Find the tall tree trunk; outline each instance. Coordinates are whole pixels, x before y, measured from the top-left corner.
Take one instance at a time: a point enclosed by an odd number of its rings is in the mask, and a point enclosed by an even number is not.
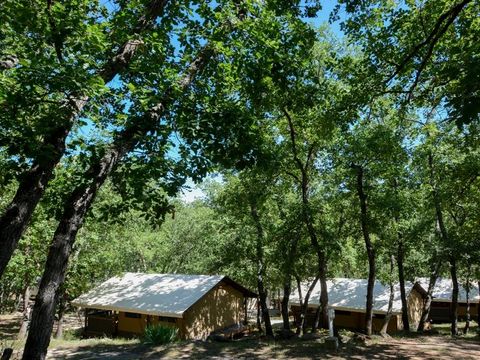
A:
[[[459,287],[457,275],[457,269],[455,257],[451,256],[450,261],[450,270],[452,281],[453,286],[452,293],[451,316],[451,335],[458,335],[458,303]]]
[[[30,304],[30,287],[26,286],[24,290],[23,297],[23,302],[22,321],[17,337],[19,340],[24,339],[27,333],[28,327],[30,320],[31,309]]]
[[[408,312],[408,305],[406,291],[405,286],[404,263],[403,265],[404,257],[403,239],[401,238],[401,234],[399,234],[399,239],[397,253],[397,264],[398,270],[400,291],[402,306],[402,321],[405,332],[409,332],[410,328]]]
[[[256,242],[257,282],[257,286],[259,294],[260,303],[262,315],[265,325],[265,332],[267,336],[273,336],[273,331],[267,305],[267,297],[268,295],[264,285],[265,269],[263,245],[264,247],[264,233],[257,207],[255,203],[250,203],[250,209],[251,215],[255,225],[257,231]]]
[[[371,241],[370,237],[367,202],[367,196],[364,191],[364,186],[363,182],[364,172],[363,167],[358,165],[352,164],[352,168],[357,172],[357,193],[360,201],[361,215],[360,219],[361,221],[361,226],[367,253],[369,268],[367,289],[366,310],[366,318],[365,329],[368,336],[372,335],[373,313],[373,293],[376,273],[375,262],[375,250]]]
[[[262,325],[261,326],[262,321],[260,301],[261,300],[257,299],[257,314],[256,319],[257,329],[261,332],[263,332]]]
[[[425,328],[425,325],[428,319],[432,300],[433,291],[435,287],[438,278],[441,265],[441,259],[436,259],[433,266],[431,270],[427,292],[426,298],[424,302],[422,310],[422,314],[416,331],[422,334]]]
[[[439,192],[436,185],[434,167],[433,154],[430,152],[428,156],[428,161],[430,172],[430,180],[431,186],[438,227],[444,244],[444,246],[450,247],[450,238],[444,222]],[[450,270],[453,286],[452,297],[451,320],[451,331],[452,335],[458,335],[458,284],[456,264],[456,260],[452,250],[450,250],[450,256],[449,260],[450,264]]]
[[[470,306],[470,293],[471,285],[470,280],[471,270],[471,266],[469,263],[467,271],[467,275],[465,287],[466,295],[466,314],[464,330],[463,329],[464,334],[468,334],[470,327],[471,316],[470,311],[471,311]]]
[[[59,124],[44,138],[38,153],[42,154],[41,158],[34,160],[31,167],[20,180],[16,194],[0,218],[0,278],[1,278],[10,259],[31,219],[33,213],[44,193],[46,187],[53,175],[53,171],[65,152],[65,142],[77,117],[82,111],[89,99],[86,95],[77,93],[73,95],[60,106],[56,116],[60,118]],[[115,54],[97,74],[106,83],[110,82],[115,76],[127,68],[138,48],[142,45],[142,41],[135,39],[127,41],[119,47]],[[137,24],[132,31],[132,37],[139,34],[151,26],[156,18],[162,14],[168,0],[153,0],[147,5],[145,15],[141,16]]]
[[[296,258],[298,242],[301,236],[297,233],[295,236],[290,248],[286,261],[284,283],[284,295],[282,301],[282,309],[283,329],[288,331],[291,330],[290,323],[288,305],[289,307],[289,299],[291,292],[292,280],[293,274],[294,262]]]
[[[174,87],[167,89],[160,101],[140,118],[130,122],[123,131],[118,134],[110,147],[98,161],[94,161],[87,173],[90,177],[89,181],[75,189],[66,203],[49,251],[45,268],[33,312],[31,325],[24,351],[23,360],[45,359],[53,326],[55,308],[58,301],[59,289],[63,283],[68,262],[77,233],[83,223],[86,213],[90,208],[99,189],[103,184],[108,176],[124,155],[133,149],[139,139],[156,125],[172,101],[176,90],[183,91],[187,89],[193,81],[197,72],[201,70],[212,54],[207,45],[192,63],[186,73]]]
[[[281,306],[281,310],[283,325],[283,329],[288,331],[291,330],[290,324],[289,313],[289,299],[291,292],[291,274],[289,277],[290,279],[287,278],[285,282],[284,281],[283,292],[284,294],[282,299]]]
[[[408,307],[407,296],[405,286],[405,281],[404,260],[405,256],[404,241],[403,235],[399,228],[400,220],[400,213],[397,209],[394,214],[394,218],[397,228],[397,262],[399,282],[400,291],[402,307],[402,320],[404,332],[410,332],[410,328],[408,312]],[[394,178],[393,183],[394,190],[396,195],[398,195],[398,182]]]
[[[303,222],[305,223],[310,239],[312,246],[317,254],[318,268],[318,274],[320,278],[321,288],[321,300],[322,324],[325,328],[328,324],[328,299],[327,276],[327,261],[324,249],[320,245],[315,227],[310,205],[309,190],[309,177],[308,170],[313,160],[313,156],[315,149],[315,144],[310,147],[308,153],[305,163],[303,163],[298,154],[296,139],[296,133],[292,118],[286,109],[282,110],[288,122],[293,156],[296,165],[301,174],[300,178],[295,175],[294,177],[300,185],[302,192],[302,208]]]
[[[59,297],[59,302],[57,315],[58,319],[57,324],[57,328],[54,335],[55,339],[61,339],[63,336],[63,325],[64,315],[66,308],[66,300],[64,291],[62,291],[62,293]]]
[[[384,320],[380,333],[383,337],[387,335],[388,325],[390,321],[392,316],[394,297],[394,283],[393,279],[394,267],[394,255],[390,255],[390,280],[389,284],[390,288],[390,292],[388,306],[387,313]]]
[[[319,278],[318,274],[316,277],[309,287],[306,294],[305,293],[305,298],[304,298],[301,310],[301,320],[300,324],[297,329],[297,335],[301,335],[305,333],[306,325],[306,315],[307,317],[309,299],[319,279]]]
[[[476,306],[477,306],[477,331],[479,331],[480,333],[480,297],[479,299]],[[478,291],[480,295],[480,281],[479,279],[477,286],[478,284]]]

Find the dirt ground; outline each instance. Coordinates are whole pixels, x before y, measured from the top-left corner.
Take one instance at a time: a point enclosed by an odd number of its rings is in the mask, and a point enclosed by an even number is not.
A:
[[[77,316],[69,316],[66,327],[66,335],[64,340],[52,340],[47,359],[94,359],[117,360],[152,359],[315,359],[319,358],[332,359],[356,359],[360,360],[375,359],[436,359],[440,360],[455,359],[480,359],[480,338],[476,336],[453,338],[442,334],[411,337],[397,337],[386,339],[375,337],[365,343],[352,341],[342,344],[337,352],[326,350],[322,339],[303,341],[298,339],[277,341],[261,339],[251,339],[247,338],[225,343],[215,342],[182,342],[166,346],[151,347],[143,345],[139,340],[113,339],[77,339],[75,334],[81,324]],[[11,346],[15,347],[15,357],[18,358],[22,347],[22,343],[14,340],[18,326],[19,315],[0,316],[0,347]]]

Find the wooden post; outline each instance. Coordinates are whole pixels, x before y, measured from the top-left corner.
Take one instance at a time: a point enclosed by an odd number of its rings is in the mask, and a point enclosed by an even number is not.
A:
[[[329,335],[330,337],[334,337],[334,331],[333,324],[335,316],[335,311],[332,307],[328,308],[328,315],[329,331]]]
[[[248,323],[248,301],[247,297],[244,297],[243,303],[244,307],[244,324],[247,325]]]

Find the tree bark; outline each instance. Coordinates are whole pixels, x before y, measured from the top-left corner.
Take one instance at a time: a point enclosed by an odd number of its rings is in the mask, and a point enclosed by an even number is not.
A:
[[[296,133],[292,118],[286,109],[282,109],[287,119],[289,127],[293,158],[297,167],[301,174],[301,177],[295,176],[294,177],[300,185],[302,192],[302,208],[303,222],[305,223],[310,239],[312,245],[317,255],[318,267],[318,271],[321,287],[321,295],[320,302],[322,314],[322,326],[324,327],[328,326],[328,299],[327,276],[327,261],[324,250],[320,245],[315,227],[310,205],[309,190],[309,179],[308,170],[310,165],[313,160],[313,155],[315,146],[313,144],[309,149],[306,161],[303,163],[298,154],[296,139]]]
[[[394,284],[393,280],[394,264],[394,255],[391,255],[390,260],[390,284],[389,282],[390,289],[390,293],[388,305],[387,313],[384,320],[380,333],[383,337],[387,335],[388,325],[390,321],[392,316],[394,297]]]
[[[429,281],[426,298],[422,310],[422,314],[417,328],[417,332],[422,333],[424,332],[426,322],[427,322],[429,315],[430,308],[432,300],[433,291],[435,287],[436,281],[437,281],[441,265],[441,260],[436,260],[432,269]]]
[[[47,258],[45,269],[33,311],[31,325],[24,351],[23,360],[45,359],[53,326],[55,308],[58,301],[59,289],[63,283],[68,262],[77,233],[83,223],[86,213],[90,208],[98,191],[122,157],[134,148],[138,140],[149,131],[153,129],[164,114],[165,110],[173,101],[174,89],[178,91],[185,91],[193,81],[196,74],[200,71],[211,56],[211,52],[207,45],[192,63],[186,73],[175,86],[167,90],[157,104],[148,111],[140,118],[132,119],[123,131],[117,134],[111,146],[99,160],[93,162],[87,173],[90,177],[89,181],[75,189],[66,203],[52,242]]]
[[[309,299],[319,279],[319,275],[317,275],[307,291],[304,298],[301,310],[301,320],[300,324],[297,329],[296,333],[299,335],[305,334],[306,324],[306,316],[308,311],[308,307]]]
[[[360,216],[362,232],[366,248],[369,266],[367,289],[366,310],[366,318],[365,329],[368,336],[372,335],[373,313],[373,293],[376,273],[375,260],[375,250],[371,241],[370,237],[367,202],[367,196],[364,191],[364,186],[363,182],[364,174],[364,170],[362,166],[352,164],[352,168],[357,172],[357,192],[360,202],[361,216]]]
[[[410,332],[410,328],[408,312],[408,305],[406,292],[405,285],[404,264],[403,263],[404,259],[404,255],[403,240],[399,233],[399,237],[397,256],[397,263],[399,279],[400,292],[401,296],[402,308],[402,321],[405,332]]]
[[[471,316],[470,311],[470,292],[471,286],[470,279],[471,265],[469,264],[468,266],[465,290],[466,292],[466,315],[465,324],[463,332],[464,334],[468,334],[470,327]]]
[[[59,298],[58,312],[57,313],[58,317],[57,324],[57,328],[54,335],[55,339],[61,339],[63,336],[63,325],[64,315],[66,307],[66,302],[65,293],[63,293]]]
[[[436,185],[434,167],[433,155],[430,151],[428,155],[428,161],[430,172],[430,180],[431,186],[438,227],[440,232],[441,237],[445,246],[450,246],[450,238],[444,222],[441,202],[438,189]],[[458,335],[458,284],[456,264],[456,260],[452,249],[450,252],[450,256],[449,260],[450,264],[450,271],[453,285],[451,315],[451,335]]]
[[[480,298],[477,303],[477,331],[479,331],[480,333]],[[478,290],[480,295],[480,281],[479,279],[477,286],[478,284]]]
[[[262,315],[263,320],[265,324],[265,332],[267,336],[273,336],[273,330],[271,324],[269,312],[267,304],[267,298],[268,294],[265,288],[264,283],[265,272],[264,255],[263,247],[264,245],[264,233],[257,207],[254,203],[250,203],[250,209],[251,215],[255,225],[257,232],[256,240],[257,274],[257,286],[259,294],[260,304]]]
[[[46,187],[53,175],[54,170],[65,152],[65,142],[76,119],[83,109],[89,99],[87,95],[76,93],[61,104],[57,115],[61,114],[62,121],[44,139],[39,151],[41,158],[34,160],[31,167],[20,180],[16,194],[0,218],[0,278],[1,278],[10,259],[31,219],[33,213],[44,193]],[[120,46],[115,54],[98,73],[104,82],[108,83],[118,74],[127,68],[132,58],[142,43],[140,40],[129,40]],[[152,25],[157,17],[161,15],[169,0],[152,0],[147,7],[146,14],[140,18],[139,22],[132,32],[132,36],[140,33]]]
[[[283,289],[284,295],[282,299],[281,306],[282,306],[281,310],[283,325],[283,329],[288,331],[291,330],[290,324],[289,313],[289,299],[291,292],[291,277],[290,275],[290,280],[285,280]]]
[[[31,309],[30,306],[30,288],[27,283],[27,285],[24,290],[23,297],[23,302],[22,321],[17,337],[20,340],[24,339],[26,335],[28,327],[30,320]]]
[[[298,242],[300,238],[300,234],[296,234],[290,248],[286,261],[284,283],[284,295],[282,301],[282,311],[283,329],[288,331],[291,330],[290,323],[288,305],[289,307],[289,299],[291,292],[292,281],[294,262],[295,258],[296,258]]]
[[[402,307],[402,320],[404,332],[410,332],[410,328],[408,312],[408,307],[407,296],[405,286],[405,282],[404,259],[405,257],[404,240],[402,232],[398,229],[400,221],[400,215],[398,210],[395,212],[394,219],[397,226],[397,262],[399,282],[400,291]],[[396,195],[398,195],[398,183],[396,179],[393,180],[393,185]]]
[[[455,258],[452,256],[450,259],[450,270],[452,281],[453,286],[452,293],[451,316],[451,334],[455,336],[458,335],[458,303],[459,287],[457,275],[457,267]]]

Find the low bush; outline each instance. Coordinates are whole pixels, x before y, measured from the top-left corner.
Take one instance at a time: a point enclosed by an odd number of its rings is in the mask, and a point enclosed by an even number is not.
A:
[[[177,341],[178,330],[177,328],[167,327],[159,325],[152,325],[146,327],[144,334],[143,341],[146,344],[155,345],[159,345],[171,343]]]

